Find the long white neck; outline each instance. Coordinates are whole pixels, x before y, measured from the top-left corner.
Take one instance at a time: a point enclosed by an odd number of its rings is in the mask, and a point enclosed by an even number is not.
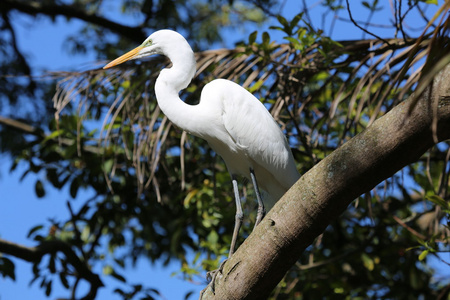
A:
[[[158,104],[164,114],[178,127],[195,135],[198,135],[199,129],[198,121],[201,113],[199,109],[198,105],[190,105],[185,103],[180,99],[179,94],[180,90],[184,89],[188,86],[195,74],[196,68],[196,63],[194,54],[188,44],[187,47],[180,47],[174,51],[161,53],[170,59],[172,63],[172,68],[163,69],[157,79],[155,85],[155,92]]]

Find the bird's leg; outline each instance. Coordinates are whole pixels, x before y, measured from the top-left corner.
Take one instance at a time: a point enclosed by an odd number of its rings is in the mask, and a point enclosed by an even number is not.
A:
[[[254,172],[254,171],[251,167],[250,169],[250,173],[252,181],[256,195],[258,203],[258,206],[257,215],[254,228],[259,224],[264,217],[266,212],[265,209],[263,201],[262,201],[259,189]]]
[[[223,261],[220,265],[218,269],[207,273],[207,280],[211,280],[210,284],[212,290],[214,294],[215,291],[215,281],[218,274],[221,273],[226,262],[232,256],[234,252],[236,243],[240,228],[242,224],[243,218],[243,213],[241,201],[238,188],[238,184],[235,175],[232,175],[232,182],[233,186],[236,205],[235,224],[229,253],[228,258]],[[206,288],[201,291],[201,298]]]
[[[230,258],[234,252],[237,239],[240,228],[242,224],[243,218],[243,213],[241,201],[239,193],[237,181],[234,175],[232,175],[232,181],[235,197],[236,207],[235,224],[229,254],[228,258]]]

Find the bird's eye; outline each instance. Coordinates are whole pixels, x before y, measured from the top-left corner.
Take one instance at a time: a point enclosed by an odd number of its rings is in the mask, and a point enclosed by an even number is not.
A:
[[[143,45],[145,47],[151,46],[152,44],[152,40],[147,40],[149,41],[145,41]]]

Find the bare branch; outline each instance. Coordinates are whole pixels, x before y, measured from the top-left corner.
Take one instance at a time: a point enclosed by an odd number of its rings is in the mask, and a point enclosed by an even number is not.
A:
[[[347,6],[347,10],[349,14],[349,16],[353,24],[364,32],[384,42],[389,45],[390,45],[389,42],[375,34],[362,27],[354,20],[351,12],[350,5],[348,0],[346,0]]]
[[[42,132],[38,129],[32,126],[17,120],[0,116],[0,125],[5,125],[12,128],[22,131],[22,132],[37,135],[42,136]]]
[[[91,286],[88,294],[82,298],[83,300],[94,299],[99,288],[104,286],[99,276],[90,270],[86,262],[83,261],[78,257],[69,244],[58,240],[48,241],[42,241],[37,247],[28,247],[10,242],[2,239],[0,239],[0,252],[6,254],[16,257],[29,262],[35,263],[39,262],[44,255],[51,254],[56,254],[57,252],[61,252],[65,255],[68,262],[74,267],[77,272],[78,277],[82,278],[89,282]]]
[[[43,14],[52,17],[61,15],[70,18],[74,18],[85,21],[89,23],[101,26],[128,38],[133,41],[139,43],[147,37],[142,27],[132,27],[120,24],[93,13],[89,13],[81,9],[75,5],[69,5],[61,4],[55,5],[50,2],[36,1],[25,1],[3,0],[2,3],[2,10],[4,11],[15,10],[32,15]]]

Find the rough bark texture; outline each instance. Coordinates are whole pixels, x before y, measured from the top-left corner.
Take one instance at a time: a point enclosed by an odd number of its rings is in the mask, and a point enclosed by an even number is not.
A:
[[[215,296],[208,287],[202,299],[266,299],[271,292],[289,269],[299,258],[302,252],[335,219],[340,215],[355,198],[371,189],[407,165],[418,160],[436,142],[433,138],[433,133],[440,141],[450,138],[450,67],[446,67],[436,78],[432,86],[422,94],[414,108],[410,111],[411,98],[404,102],[379,119],[364,131],[343,145],[305,174],[301,178],[275,206],[267,215],[256,229],[225,264],[222,276],[218,276],[215,285]],[[437,121],[437,130],[433,132],[433,120]]]

